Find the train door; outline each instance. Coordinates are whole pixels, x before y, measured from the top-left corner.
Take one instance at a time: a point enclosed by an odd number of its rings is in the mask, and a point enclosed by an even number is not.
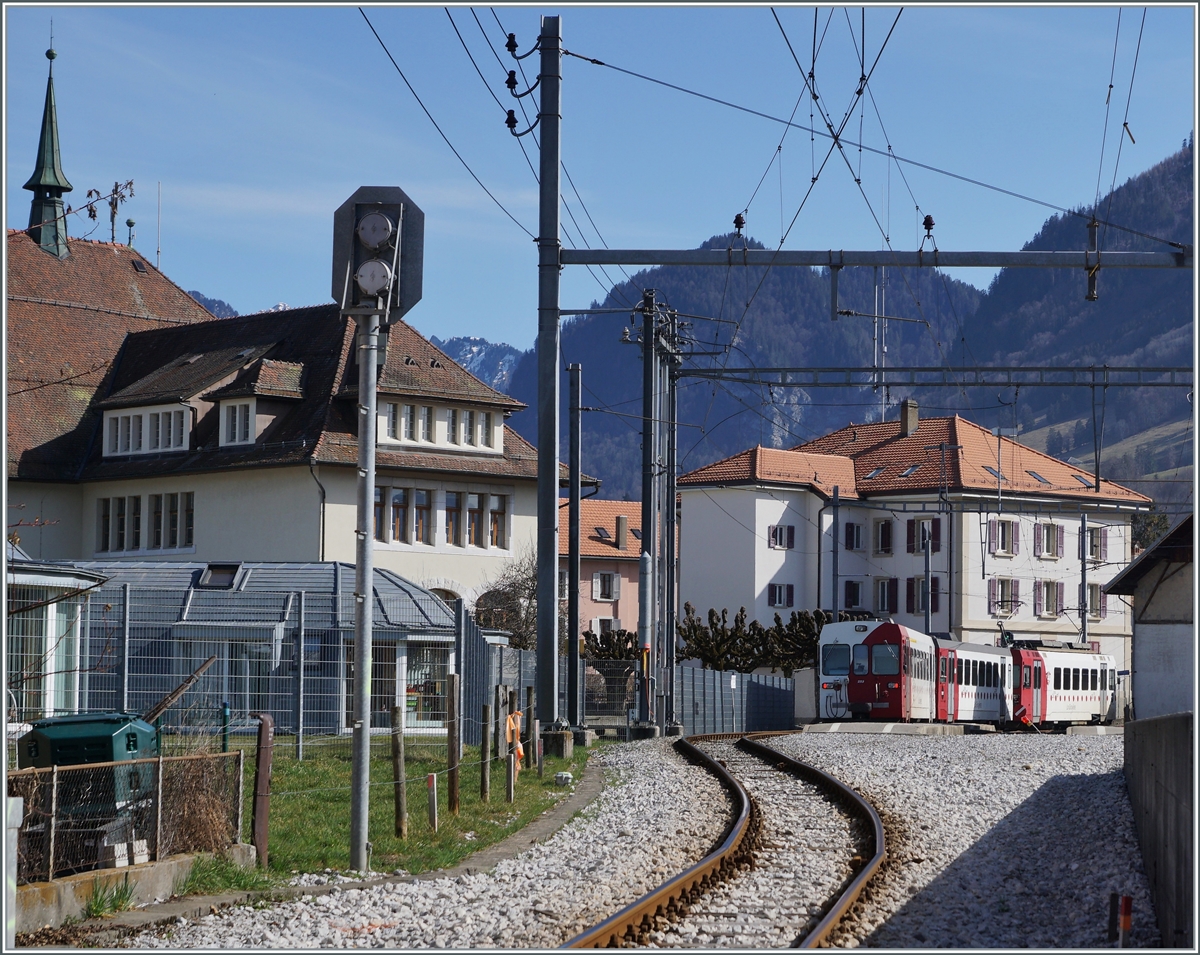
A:
[[[1044,690],[1043,683],[1043,661],[1036,657],[1033,661],[1032,688],[1032,707],[1033,711],[1032,718],[1035,723],[1041,722],[1043,709],[1042,698]]]
[[[943,722],[950,720],[950,708],[949,699],[950,675],[952,671],[952,661],[950,652],[938,649],[937,653],[936,698],[936,719]]]

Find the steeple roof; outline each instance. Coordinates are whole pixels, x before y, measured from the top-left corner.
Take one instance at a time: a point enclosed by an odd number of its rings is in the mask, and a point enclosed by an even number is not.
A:
[[[52,48],[45,53],[51,64],[48,81],[35,171],[22,188],[35,191],[42,189],[53,189],[62,192],[72,191],[73,187],[62,172],[52,70],[52,63],[57,54]]]

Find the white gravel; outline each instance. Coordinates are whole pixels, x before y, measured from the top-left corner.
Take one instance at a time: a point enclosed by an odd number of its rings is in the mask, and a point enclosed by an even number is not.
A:
[[[849,947],[1113,947],[1106,939],[1110,891],[1133,896],[1133,946],[1157,946],[1159,938],[1122,773],[1122,737],[1007,734],[940,737],[845,734],[802,734],[767,741],[770,746],[834,774],[866,796],[881,813],[888,836],[889,862],[831,938],[831,945]]]
[[[707,854],[730,819],[729,799],[714,776],[679,759],[667,740],[646,740],[591,756],[605,767],[608,786],[590,806],[547,841],[497,865],[494,873],[416,882],[398,882],[370,888],[341,890],[260,908],[239,907],[130,938],[123,944],[132,948],[212,949],[349,947],[356,948],[553,948],[614,912]]]
[[[784,772],[730,743],[709,743],[700,746],[724,764],[754,798],[761,818],[761,840],[754,867],[723,883],[690,906],[689,914],[663,931],[649,934],[649,947],[718,948],[786,948],[816,925],[825,906],[852,875],[850,861],[864,834],[853,831],[851,819],[815,785]]]

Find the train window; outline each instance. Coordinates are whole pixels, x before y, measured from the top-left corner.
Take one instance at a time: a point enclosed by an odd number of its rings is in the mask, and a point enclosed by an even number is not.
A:
[[[1022,687],[1027,689],[1031,687],[1031,667],[1026,665],[1022,667]]]
[[[1080,689],[1080,672],[1079,668],[1072,668],[1072,690],[1076,691]]]
[[[900,665],[899,646],[887,644],[879,644],[871,647],[871,672],[877,675],[895,675],[900,673]]]
[[[1042,686],[1042,666],[1040,662],[1035,662],[1034,667],[1034,689],[1040,689]]]
[[[971,678],[970,683],[974,686],[980,686],[979,663],[980,661],[976,660],[971,660]]]
[[[999,671],[999,686],[1002,688],[1006,686],[1006,670],[1007,668],[1005,663],[1001,663]]]
[[[944,657],[939,659],[939,682],[943,684],[947,682],[948,660]]]
[[[1115,670],[1109,670],[1109,687],[1114,693],[1117,688],[1117,675]]]
[[[956,661],[956,683],[962,686],[963,680],[963,661],[961,658]]]
[[[1095,691],[1098,690],[1098,671],[1095,669],[1091,669],[1091,690]]]
[[[857,675],[862,675],[868,673],[868,657],[869,651],[867,646],[863,644],[858,644],[853,647],[853,673]]]
[[[850,668],[850,646],[842,644],[830,644],[822,648],[822,670],[825,675],[835,676],[848,675]]]
[[[1053,670],[1053,688],[1057,690],[1061,689],[1061,668],[1056,666]]]
[[[1107,673],[1108,673],[1107,669],[1102,669],[1100,672],[1100,691],[1107,691]]]

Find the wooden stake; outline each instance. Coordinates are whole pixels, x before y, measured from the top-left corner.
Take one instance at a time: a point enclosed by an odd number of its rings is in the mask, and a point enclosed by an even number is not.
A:
[[[430,828],[432,833],[436,834],[438,830],[437,778],[436,774],[430,773],[427,777],[428,805],[428,812]]]
[[[459,777],[460,754],[459,749],[459,718],[458,713],[459,685],[460,675],[451,672],[448,676],[447,716],[448,750],[448,810],[451,815],[458,815],[460,806]]]
[[[535,720],[533,726],[533,744],[536,749],[536,757],[537,773],[540,779],[544,774],[544,764],[543,743],[540,730],[540,720]]]
[[[491,755],[491,707],[487,704],[483,704],[481,723],[483,730],[481,734],[481,743],[480,764],[481,768],[480,783],[480,792],[481,802],[490,802],[490,764],[492,760]]]
[[[532,769],[534,765],[533,741],[536,737],[533,732],[534,696],[534,687],[529,685],[526,689],[526,704],[523,725],[525,744],[524,749],[526,769]]]
[[[507,767],[506,786],[506,801],[512,804],[515,800],[516,758],[515,750],[508,754],[506,762]]]
[[[391,711],[391,738],[394,793],[394,810],[395,814],[394,829],[395,835],[401,839],[408,839],[408,821],[405,776],[405,758],[403,728],[404,706],[392,706]]]
[[[268,865],[269,815],[273,751],[274,729],[273,718],[267,714],[251,714],[260,720],[257,742],[254,797],[253,798],[251,831],[258,864],[265,869]]]

